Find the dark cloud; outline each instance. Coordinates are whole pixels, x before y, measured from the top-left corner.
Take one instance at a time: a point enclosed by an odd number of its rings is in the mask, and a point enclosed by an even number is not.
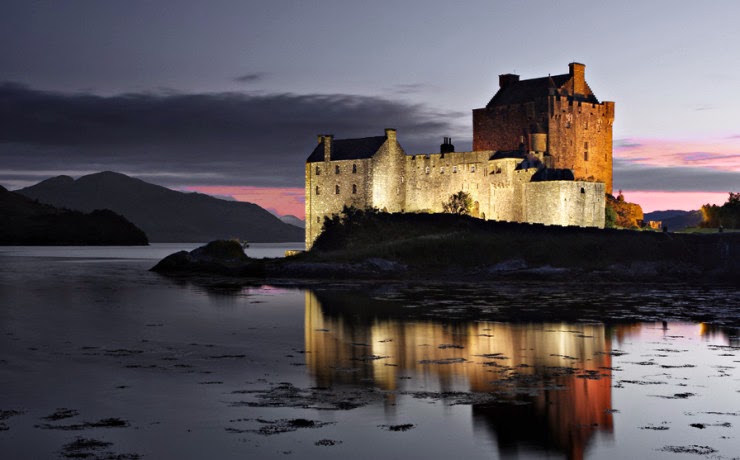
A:
[[[740,183],[740,172],[729,171],[690,167],[662,167],[638,165],[632,164],[629,161],[614,159],[614,187],[629,190],[695,191],[716,192],[727,192],[737,190]]]
[[[643,146],[643,144],[637,142],[631,139],[617,139],[613,141],[613,147],[617,149],[620,148],[638,148]]]
[[[346,138],[382,135],[385,127],[398,128],[400,142],[408,153],[436,151],[442,136],[469,132],[469,128],[459,126],[456,114],[434,113],[424,106],[374,97],[337,94],[262,94],[224,93],[193,94],[163,93],[133,93],[106,97],[84,93],[60,93],[43,91],[12,83],[0,84],[0,184],[12,179],[16,183],[24,176],[35,176],[40,170],[47,178],[56,172],[113,170],[129,173],[165,185],[208,185],[303,186],[304,161],[314,147],[317,133],[333,133],[338,138]]]
[[[242,83],[251,83],[259,81],[263,79],[267,74],[263,72],[253,72],[255,73],[250,73],[239,76],[234,79],[236,81]]]

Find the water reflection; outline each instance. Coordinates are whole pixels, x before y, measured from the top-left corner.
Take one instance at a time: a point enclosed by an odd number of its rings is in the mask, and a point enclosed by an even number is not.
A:
[[[343,384],[375,385],[380,390],[390,391],[391,403],[396,394],[428,392],[440,392],[442,398],[461,392],[473,393],[472,415],[475,427],[491,434],[503,456],[534,449],[560,452],[573,459],[582,458],[589,440],[598,432],[611,433],[613,429],[611,387],[611,333],[603,324],[533,323],[522,324],[479,321],[404,318],[397,305],[355,295],[339,296],[306,291],[305,325],[306,361],[318,387],[330,387]]]

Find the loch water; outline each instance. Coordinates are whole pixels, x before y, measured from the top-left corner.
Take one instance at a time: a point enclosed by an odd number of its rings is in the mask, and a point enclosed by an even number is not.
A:
[[[156,459],[331,458],[533,458],[537,459],[736,458],[740,457],[740,340],[740,292],[736,286],[548,283],[529,278],[501,283],[366,283],[342,282],[276,286],[244,284],[230,279],[170,279],[147,270],[171,252],[198,245],[154,245],[138,248],[114,247],[0,247],[0,457],[9,459],[84,458]],[[301,245],[252,245],[251,256],[278,256]]]

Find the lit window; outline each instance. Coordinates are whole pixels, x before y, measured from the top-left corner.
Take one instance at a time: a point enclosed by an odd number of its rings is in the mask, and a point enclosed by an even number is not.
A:
[[[352,166],[352,173],[357,173],[357,166],[358,165],[354,164]]]
[[[337,185],[335,187],[335,194],[339,194],[340,192],[340,187],[341,186]]]
[[[353,184],[352,187],[352,193],[355,194],[357,193],[357,188],[356,184]]]

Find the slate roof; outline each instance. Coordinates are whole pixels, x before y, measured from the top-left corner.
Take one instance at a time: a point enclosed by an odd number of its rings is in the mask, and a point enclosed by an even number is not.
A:
[[[367,137],[363,138],[332,140],[331,160],[340,160],[363,159],[372,157],[380,148],[387,139],[385,136]],[[307,163],[319,162],[324,161],[324,145],[322,141],[314,149],[308,158]]]
[[[542,168],[533,175],[531,179],[532,182],[549,181],[574,181],[574,176],[573,171],[569,169]]]
[[[524,159],[526,156],[526,152],[519,150],[512,150],[508,151],[497,151],[492,154],[489,158],[489,160],[498,160],[507,158],[520,159]]]
[[[511,83],[500,89],[489,102],[486,107],[501,106],[519,104],[533,101],[538,98],[547,97],[550,93],[550,89],[559,89],[567,83],[571,77],[569,73],[559,75],[523,80]],[[598,103],[597,99],[586,85],[589,93],[580,99],[586,102],[594,103]]]

